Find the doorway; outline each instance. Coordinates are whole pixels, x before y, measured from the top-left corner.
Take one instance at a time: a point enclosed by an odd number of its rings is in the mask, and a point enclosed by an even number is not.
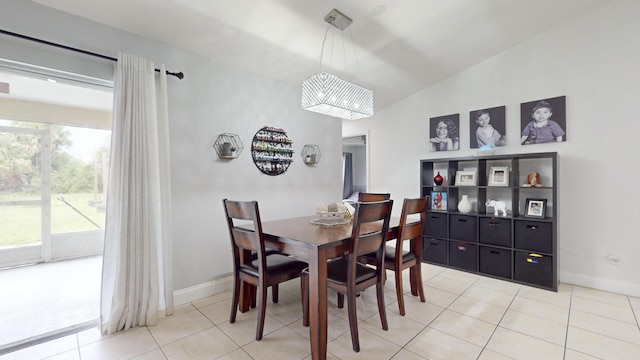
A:
[[[55,71],[13,63],[7,68],[0,58],[0,226],[3,230],[0,237],[0,314],[3,324],[0,334],[0,354],[89,326],[95,326],[99,313],[99,300],[105,215],[104,207],[113,97],[111,85],[102,80],[88,82],[85,76],[81,82]]]
[[[355,201],[357,201],[357,192],[366,192],[368,187],[367,170],[367,135],[359,135],[357,136],[346,137],[342,139],[343,164],[345,161],[345,156],[349,156],[351,159],[350,170],[346,170],[350,174],[344,174],[345,169],[343,166],[343,197],[344,199],[355,197]],[[351,175],[351,184],[348,184],[349,181],[348,176]]]

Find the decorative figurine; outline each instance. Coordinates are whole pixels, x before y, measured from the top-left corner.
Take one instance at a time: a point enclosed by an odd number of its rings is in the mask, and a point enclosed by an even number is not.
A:
[[[507,216],[507,208],[508,206],[506,202],[504,201],[490,200],[490,199],[486,201],[485,206],[488,207],[493,207],[494,209],[494,216],[499,216],[499,211],[502,212],[502,216]]]
[[[532,172],[528,174],[527,179],[527,183],[522,185],[524,187],[544,187],[544,186],[540,181],[540,176],[538,172]]]

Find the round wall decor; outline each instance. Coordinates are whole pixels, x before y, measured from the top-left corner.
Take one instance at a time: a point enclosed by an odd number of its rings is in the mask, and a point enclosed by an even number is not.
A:
[[[260,129],[255,135],[252,142],[252,156],[254,163],[259,170],[265,174],[273,176],[283,174],[288,168],[293,160],[292,140],[290,140],[283,129],[268,126]]]

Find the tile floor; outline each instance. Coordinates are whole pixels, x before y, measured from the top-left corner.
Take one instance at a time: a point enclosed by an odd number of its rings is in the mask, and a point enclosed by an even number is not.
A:
[[[375,291],[367,290],[358,300],[358,310],[361,353],[352,352],[346,309],[338,309],[335,304],[335,294],[330,293],[328,359],[461,360],[467,359],[490,360],[518,359],[569,360],[608,359],[640,359],[640,299],[561,283],[557,293],[425,264],[423,272],[427,303],[421,303],[414,297],[405,294],[407,317],[398,316],[392,276],[388,282],[386,296],[389,331],[381,329],[375,301]],[[254,340],[256,321],[255,310],[239,315],[235,324],[228,323],[231,293],[226,292],[177,307],[174,315],[164,319],[156,326],[138,328],[109,336],[100,336],[94,328],[1,356],[0,360],[19,359],[111,360],[118,359],[152,360],[243,359],[310,359],[307,328],[302,327],[298,279],[281,285],[280,303],[268,303],[264,337],[259,343]]]

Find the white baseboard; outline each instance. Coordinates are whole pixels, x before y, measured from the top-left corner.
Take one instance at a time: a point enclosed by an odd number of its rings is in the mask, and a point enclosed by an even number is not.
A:
[[[563,283],[586,287],[635,297],[640,297],[640,284],[619,281],[615,280],[589,276],[580,274],[565,272],[560,272],[559,277]]]
[[[220,279],[210,282],[201,284],[188,288],[174,291],[174,306],[182,305],[228,290],[232,290],[233,284],[233,276],[228,276],[230,277]]]
[[[559,277],[563,283],[586,287],[635,297],[640,297],[640,284],[624,282],[614,280],[588,276],[580,274],[565,272],[560,272]],[[232,290],[233,282],[233,276],[223,278],[210,282],[201,284],[188,288],[174,291],[174,305],[177,306],[186,304],[225,291]]]

